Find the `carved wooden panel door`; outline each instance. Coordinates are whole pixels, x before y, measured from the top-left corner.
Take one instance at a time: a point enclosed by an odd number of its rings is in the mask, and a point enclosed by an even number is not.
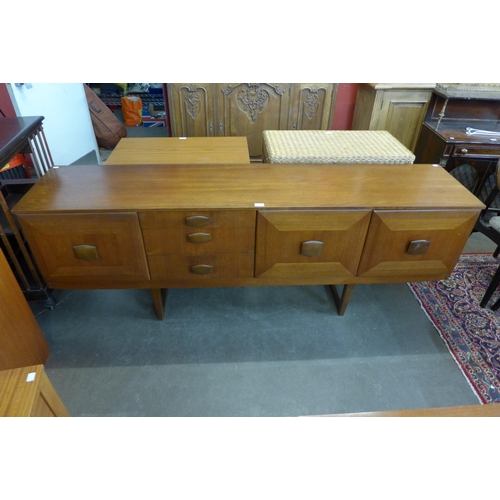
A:
[[[287,129],[289,109],[290,92],[291,84],[251,83],[238,83],[234,84],[216,84],[217,104],[217,118],[219,135],[228,136],[247,136],[250,156],[262,156],[262,131],[267,130],[278,130]]]
[[[290,114],[288,128],[292,130],[327,130],[331,128],[333,117],[333,106],[335,102],[338,84],[328,83],[296,83],[292,85],[291,92]]]
[[[172,132],[171,135],[175,137],[211,137],[215,135],[221,135],[215,130],[214,103],[214,84],[208,83],[176,83],[168,85],[168,96],[170,111]]]

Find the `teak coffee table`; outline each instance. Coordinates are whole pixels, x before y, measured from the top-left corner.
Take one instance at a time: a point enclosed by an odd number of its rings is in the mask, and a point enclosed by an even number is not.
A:
[[[122,138],[105,163],[107,165],[121,165],[126,164],[130,165],[153,164],[235,164],[250,163],[247,138],[243,137],[167,137],[163,138]]]

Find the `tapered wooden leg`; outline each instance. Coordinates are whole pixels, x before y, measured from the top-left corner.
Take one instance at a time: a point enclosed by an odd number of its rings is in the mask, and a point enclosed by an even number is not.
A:
[[[344,315],[346,309],[351,297],[354,290],[355,284],[345,285],[343,287],[341,298],[339,295],[337,289],[335,285],[330,285],[333,296],[338,312],[340,316]]]
[[[164,316],[164,312],[167,293],[168,289],[151,289],[155,311],[158,319],[162,320]]]

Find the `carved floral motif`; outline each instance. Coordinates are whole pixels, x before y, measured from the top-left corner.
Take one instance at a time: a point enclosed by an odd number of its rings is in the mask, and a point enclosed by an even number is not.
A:
[[[264,89],[262,89],[257,86],[250,86],[245,90],[243,89],[238,92],[237,97],[237,104],[239,109],[247,114],[247,116],[250,120],[252,124],[255,122],[258,116],[267,106],[269,102],[269,93]]]
[[[184,99],[184,100],[188,114],[194,119],[196,119],[200,111],[201,105],[200,97],[196,87],[194,86],[188,86],[187,89],[187,94]]]
[[[309,92],[306,98],[304,109],[305,115],[306,113],[307,118],[311,120],[315,118],[317,111],[318,111],[320,102],[319,89],[315,88],[308,88]]]
[[[252,124],[255,122],[259,114],[262,113],[269,103],[270,99],[270,93],[258,83],[246,83],[247,88],[239,91],[236,96],[236,102],[238,107],[249,119]],[[277,94],[282,95],[286,92],[282,89],[280,89],[278,85],[269,85]],[[221,90],[226,95],[228,95],[235,89],[230,86]]]
[[[310,120],[314,119],[315,116],[317,112],[319,103],[319,96],[316,94],[311,94],[311,93],[307,96],[306,101],[305,114]]]

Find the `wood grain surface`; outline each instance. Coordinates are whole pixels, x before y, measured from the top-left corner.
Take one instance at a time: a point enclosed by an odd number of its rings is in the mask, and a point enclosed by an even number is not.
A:
[[[255,208],[256,203],[263,204],[262,208],[289,209],[346,208],[391,209],[481,209],[484,205],[441,167],[426,165],[319,165],[310,164],[290,165],[261,164],[217,165],[187,165],[145,165],[140,167],[129,165],[66,166],[51,170],[24,196],[14,209],[13,213],[85,212],[145,210],[218,209]]]
[[[147,164],[228,164],[243,163],[250,163],[249,151],[246,137],[186,137],[182,138],[176,137],[163,138],[122,138],[107,160],[106,165],[126,164],[139,166]]]

